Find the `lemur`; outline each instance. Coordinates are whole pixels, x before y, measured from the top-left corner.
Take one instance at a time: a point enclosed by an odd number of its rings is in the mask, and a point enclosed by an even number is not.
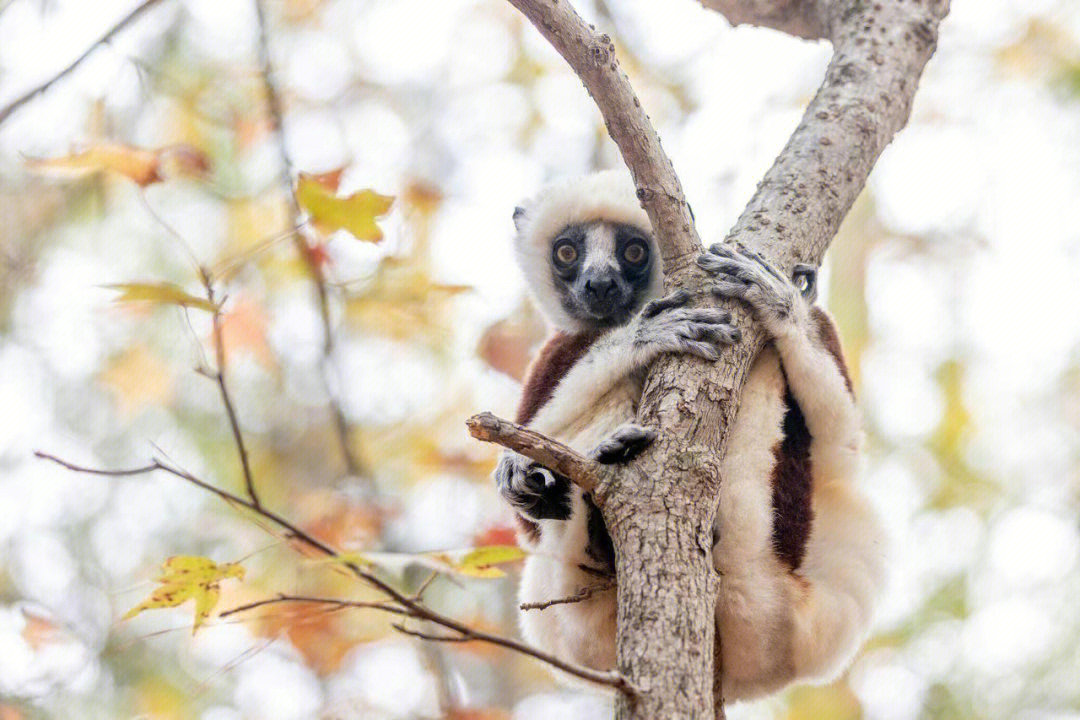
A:
[[[823,680],[841,669],[859,645],[884,580],[883,537],[876,516],[854,485],[863,435],[836,328],[825,312],[811,303],[816,293],[814,269],[801,265],[789,280],[754,252],[718,243],[697,259],[710,278],[710,293],[746,303],[771,340],[750,369],[723,463],[712,558],[722,580],[715,614],[722,639],[723,696],[728,700],[750,699],[779,689],[793,681]],[[626,174],[610,171],[552,184],[515,212],[515,253],[533,297],[554,330],[528,370],[516,420],[606,464],[631,459],[655,434],[633,424],[647,366],[662,353],[690,353],[713,361],[722,346],[741,339],[728,314],[715,309],[690,309],[684,291],[661,298],[663,271],[648,219]],[[602,518],[590,497],[561,476],[516,453],[505,450],[494,473],[498,490],[516,511],[520,542],[529,551],[518,592],[523,605],[584,597],[521,612],[523,636],[542,648],[599,670],[615,667],[615,586],[598,585],[598,578],[614,576],[614,552]]]

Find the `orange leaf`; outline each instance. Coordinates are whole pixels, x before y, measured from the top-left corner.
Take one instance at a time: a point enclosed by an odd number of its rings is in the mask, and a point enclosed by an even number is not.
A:
[[[54,158],[34,158],[27,161],[28,167],[36,171],[76,177],[99,172],[110,173],[127,177],[142,187],[159,182],[169,175],[203,175],[209,170],[210,164],[205,154],[190,145],[177,145],[154,150],[139,148],[124,144],[106,142],[91,146],[68,155]]]

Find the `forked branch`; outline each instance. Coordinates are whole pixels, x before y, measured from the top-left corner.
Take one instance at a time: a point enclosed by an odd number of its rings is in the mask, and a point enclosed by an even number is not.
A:
[[[604,466],[582,456],[566,446],[541,434],[517,424],[501,419],[488,411],[470,417],[466,423],[472,437],[483,441],[492,442],[519,453],[568,478],[586,492],[591,492],[597,487]]]
[[[221,614],[226,616],[273,604],[294,602],[322,603],[338,609],[355,608],[372,609],[432,623],[449,631],[455,635],[430,638],[441,640],[449,638],[477,641],[501,647],[535,658],[582,680],[611,687],[628,695],[636,694],[634,686],[619,673],[599,671],[567,661],[515,639],[479,630],[433,609],[421,601],[417,595],[407,595],[366,569],[342,558],[340,563],[354,575],[386,596],[383,602],[366,602],[341,599],[280,595],[234,608]],[[244,508],[282,529],[290,537],[330,558],[340,558],[341,554],[334,548],[304,531],[284,517],[248,499],[217,487],[181,469],[156,458],[146,465],[135,468],[114,470],[85,467],[37,450],[35,456],[58,464],[72,471],[100,476],[119,477],[135,476],[162,471],[188,482],[219,497],[232,505]],[[416,631],[403,631],[416,636]]]

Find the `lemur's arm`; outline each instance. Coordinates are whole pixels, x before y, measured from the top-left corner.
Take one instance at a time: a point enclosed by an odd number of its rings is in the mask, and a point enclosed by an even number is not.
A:
[[[740,248],[717,244],[699,258],[698,264],[716,278],[711,289],[718,296],[739,299],[747,303],[773,341],[780,358],[789,387],[802,413],[813,441],[811,449],[814,465],[823,477],[850,476],[861,442],[861,428],[849,378],[833,323],[824,311],[808,303],[807,297],[813,294],[814,271],[807,266],[798,266],[794,278],[806,282],[801,292],[792,280],[781,275],[756,253]]]
[[[545,346],[529,373],[518,415],[520,421],[543,433],[557,434],[595,409],[603,396],[664,353],[683,352],[713,360],[718,357],[718,347],[738,340],[738,332],[730,323],[730,314],[714,309],[683,308],[690,298],[688,293],[680,291],[648,303],[629,323],[608,330],[594,340],[574,340],[572,336],[557,336]],[[495,472],[496,485],[506,500],[527,518],[564,520],[570,517],[569,480],[514,452],[504,451]],[[625,460],[652,438],[648,431],[634,427],[615,434],[593,453],[602,463]]]
[[[588,411],[598,400],[632,375],[645,369],[659,356],[666,353],[688,353],[712,361],[718,358],[719,348],[738,340],[738,331],[730,323],[730,314],[716,309],[697,309],[684,307],[692,297],[685,291],[677,291],[665,297],[650,301],[629,322],[606,331],[595,340],[580,360],[572,365],[558,382],[559,401],[546,403],[535,413],[529,425],[540,432],[557,432]]]

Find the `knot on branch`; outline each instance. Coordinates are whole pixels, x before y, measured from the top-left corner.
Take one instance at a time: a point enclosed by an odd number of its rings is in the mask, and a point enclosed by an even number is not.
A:
[[[610,36],[606,34],[595,37],[589,45],[588,53],[591,61],[597,68],[601,68],[606,65],[610,64],[612,70],[616,69],[617,65],[614,54],[615,50],[614,44]]]

